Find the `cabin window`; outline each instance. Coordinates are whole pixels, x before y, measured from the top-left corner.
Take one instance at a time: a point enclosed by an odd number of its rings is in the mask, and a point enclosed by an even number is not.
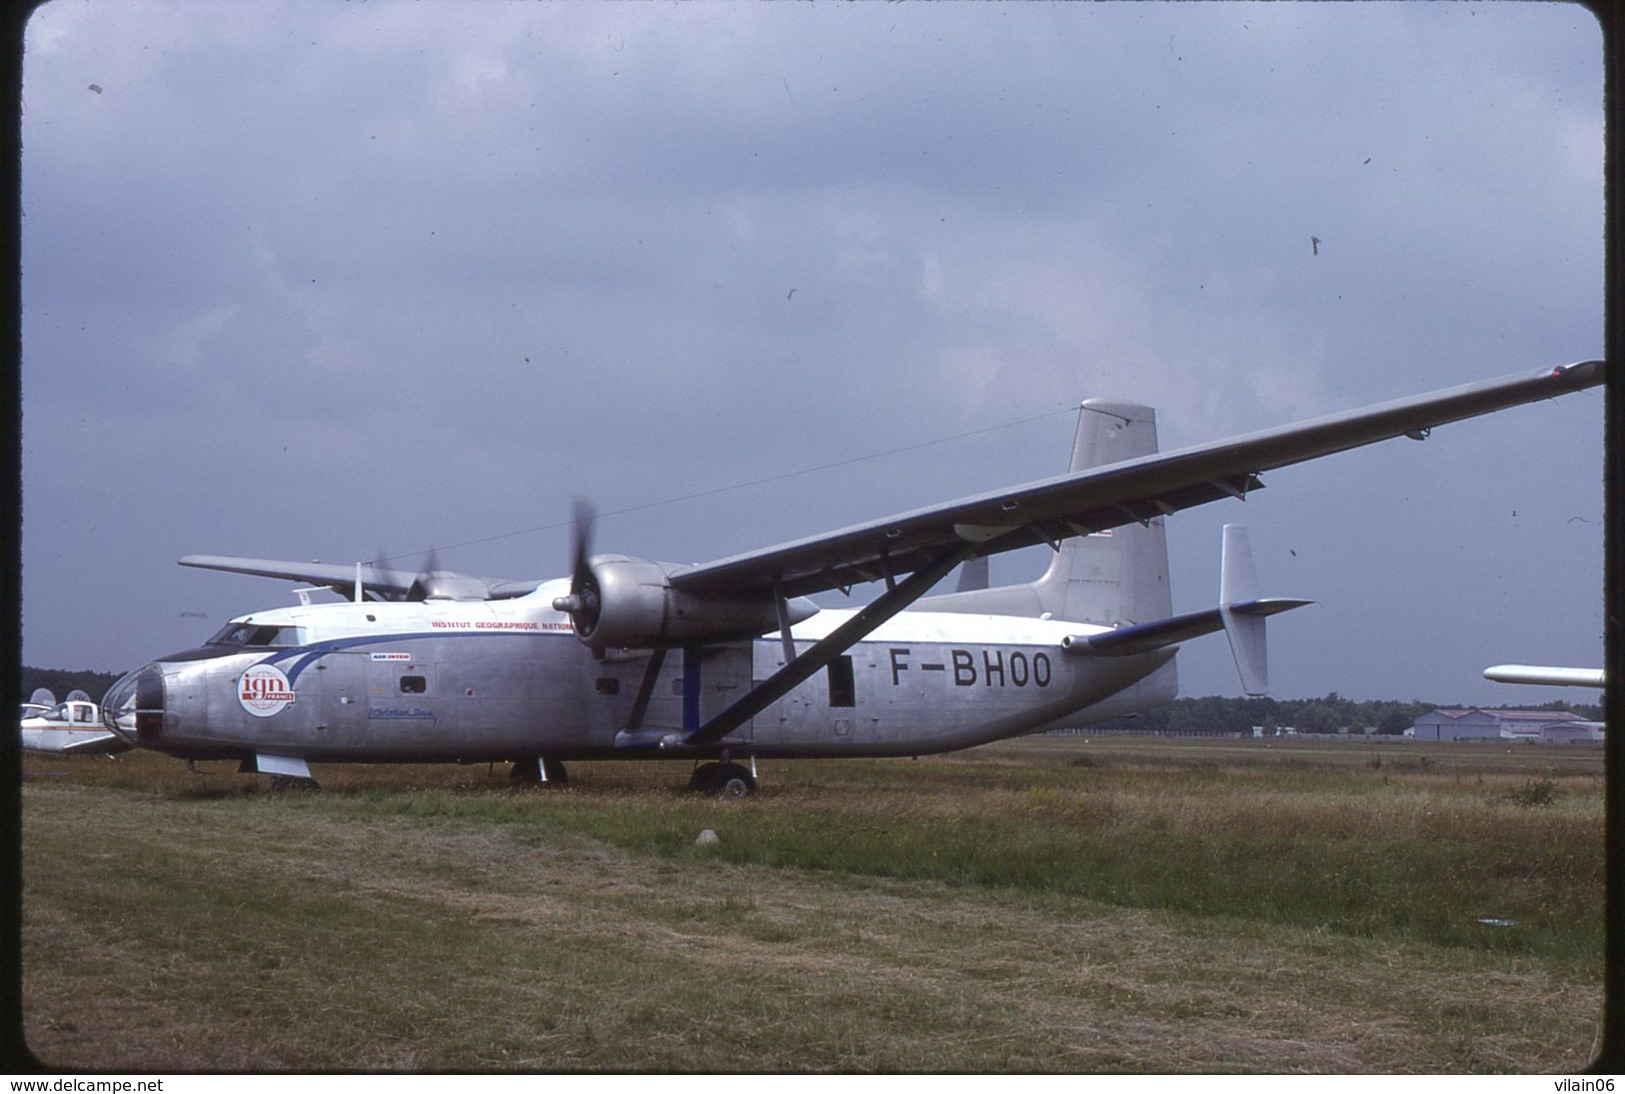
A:
[[[404,694],[424,694],[427,690],[427,677],[420,675],[403,675],[399,681],[400,691]]]
[[[620,688],[620,679],[611,677],[601,677],[596,679],[596,693],[601,696],[614,696],[619,694]]]
[[[855,708],[856,702],[852,656],[846,655],[837,658],[827,666],[829,693],[829,705],[833,708]]]

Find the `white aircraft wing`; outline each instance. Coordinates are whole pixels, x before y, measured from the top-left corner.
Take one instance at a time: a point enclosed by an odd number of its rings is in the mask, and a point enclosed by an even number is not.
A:
[[[75,734],[72,740],[63,743],[53,751],[63,754],[115,754],[130,750],[133,746],[123,738],[110,732],[91,734]]]
[[[976,496],[671,572],[670,585],[687,593],[727,597],[774,591],[783,596],[799,596],[922,571],[974,544],[971,555],[984,556],[1141,521],[1261,488],[1260,473],[1398,436],[1422,438],[1435,426],[1601,384],[1607,371],[1603,361],[1589,361],[1464,385],[1196,446],[1151,455]]]
[[[1260,473],[1398,436],[1424,437],[1435,426],[1598,385],[1607,371],[1603,361],[1589,361],[1460,386],[1223,440],[1129,460],[975,496],[711,562],[670,569],[670,586],[687,593],[729,599],[768,595],[793,597],[926,571],[953,556],[980,557],[1116,527],[1261,489]],[[364,595],[377,599],[500,599],[532,593],[542,581],[476,577],[430,568],[415,573],[368,563],[348,565],[190,554],[181,565],[306,582],[355,597],[358,576]]]
[[[304,582],[314,586],[330,588],[346,597],[354,597],[358,576],[365,595],[373,599],[398,600],[420,600],[433,595],[444,595],[454,599],[501,599],[520,596],[533,591],[541,582],[478,577],[440,570],[412,571],[395,570],[373,563],[335,564],[195,554],[183,557],[178,563],[185,566]]]
[[[1508,683],[1602,688],[1606,686],[1605,670],[1598,668],[1506,664],[1493,666],[1484,670],[1483,676],[1492,681]]]

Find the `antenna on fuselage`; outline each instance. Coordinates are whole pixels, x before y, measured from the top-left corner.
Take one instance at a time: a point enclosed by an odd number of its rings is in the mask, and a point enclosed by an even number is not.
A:
[[[363,602],[362,562],[358,561],[355,565],[356,569],[356,576],[354,586],[354,602],[358,604]]]

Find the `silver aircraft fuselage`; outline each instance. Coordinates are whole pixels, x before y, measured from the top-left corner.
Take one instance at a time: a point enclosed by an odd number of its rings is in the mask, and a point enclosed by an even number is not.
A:
[[[570,584],[565,578],[513,600],[313,604],[254,613],[204,647],[155,660],[114,685],[105,702],[137,744],[191,760],[272,754],[319,762],[505,761],[544,755],[559,760],[717,755],[718,746],[691,750],[682,743],[685,694],[697,679],[697,711],[688,712],[688,724],[717,714],[783,665],[785,650],[779,635],[706,647],[695,656],[675,650],[650,672],[654,649],[595,652],[577,640],[568,617],[550,605]],[[1173,697],[1172,649],[1108,659],[1068,654],[1062,639],[1109,629],[1052,620],[911,610],[902,613],[718,744],[739,756],[786,757],[913,755],[957,749],[1058,725],[1075,725],[1145,708]],[[791,630],[800,651],[842,623],[852,612],[828,609]]]

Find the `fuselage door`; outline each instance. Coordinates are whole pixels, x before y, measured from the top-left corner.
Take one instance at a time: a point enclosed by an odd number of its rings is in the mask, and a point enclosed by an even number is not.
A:
[[[699,721],[700,725],[726,710],[748,693],[752,684],[752,643],[705,647],[699,651],[700,667]],[[748,723],[731,734],[736,738],[750,739],[753,727]],[[679,667],[680,693],[691,677],[689,672]],[[685,651],[679,658],[679,663],[691,654]]]
[[[347,651],[329,651],[300,674],[295,689],[299,697],[296,707],[303,707],[302,720],[308,719],[306,725],[313,746],[328,747],[349,743],[361,732],[365,719],[366,655]]]
[[[858,701],[860,668],[855,666],[854,654],[861,650],[861,645],[851,653],[843,654],[755,718],[756,738],[759,742],[810,744],[815,747],[846,746],[871,736],[871,722],[861,719]],[[769,678],[783,666],[784,658],[781,644],[775,640],[755,642],[754,671],[757,683]]]

